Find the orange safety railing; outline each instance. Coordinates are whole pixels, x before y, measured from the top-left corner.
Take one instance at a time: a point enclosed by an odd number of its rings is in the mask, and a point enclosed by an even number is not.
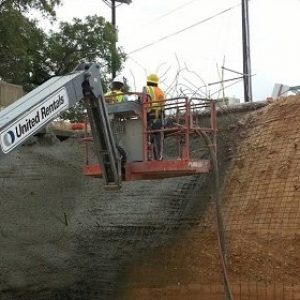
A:
[[[159,102],[147,102],[147,94],[137,93],[129,93],[129,95],[136,95],[141,106],[141,114],[140,116],[142,124],[143,162],[148,161],[151,155],[152,150],[149,146],[149,138],[151,134],[160,133],[166,137],[170,137],[173,136],[177,138],[177,147],[178,159],[185,160],[190,160],[190,135],[195,134],[200,130],[213,135],[212,145],[216,145],[216,104],[215,100],[199,98],[178,97],[166,99],[161,106],[164,112],[164,115],[161,121],[163,125],[160,129],[153,129],[149,128],[147,120],[148,113],[152,106]],[[85,126],[85,136],[82,140],[86,142],[85,147],[85,161],[86,165],[89,165],[91,156],[90,143],[93,139],[89,130],[88,120],[86,117]],[[199,125],[199,116],[203,113],[210,114],[210,124],[207,128]]]
[[[186,160],[190,160],[190,135],[195,133],[200,130],[209,133],[213,133],[215,137],[216,129],[216,105],[214,100],[211,100],[199,98],[178,97],[176,98],[170,98],[165,100],[161,105],[161,101],[143,102],[143,147],[144,151],[143,156],[145,161],[149,159],[151,148],[148,147],[149,135],[156,133],[160,133],[166,136],[176,136],[184,140],[184,143],[177,143],[178,147],[177,151],[180,159]],[[159,104],[163,112],[161,121],[163,125],[162,125],[161,129],[150,129],[147,122],[147,113],[152,109],[155,104]],[[199,113],[210,110],[210,127],[204,128],[198,125]]]

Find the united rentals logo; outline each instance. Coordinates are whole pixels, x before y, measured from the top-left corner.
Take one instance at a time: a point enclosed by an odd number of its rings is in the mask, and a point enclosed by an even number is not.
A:
[[[16,138],[14,132],[10,130],[4,135],[3,140],[3,142],[6,147],[8,147],[12,145],[15,141]]]
[[[44,102],[31,110],[24,116],[16,121],[11,125],[4,129],[0,134],[0,139],[2,151],[5,153],[7,153],[21,143],[28,137],[40,129],[44,125],[49,121],[55,117],[62,111],[68,107],[69,103],[68,95],[66,90],[67,89],[63,88],[56,92],[45,100]]]

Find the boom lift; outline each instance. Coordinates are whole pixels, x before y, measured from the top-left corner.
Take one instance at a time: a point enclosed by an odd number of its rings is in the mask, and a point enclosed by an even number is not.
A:
[[[0,112],[0,156],[7,154],[19,146],[43,128],[65,110],[75,105],[81,100],[85,101],[90,124],[95,146],[95,151],[106,185],[120,187],[121,181],[121,164],[119,155],[116,148],[108,117],[105,101],[103,95],[101,84],[99,68],[98,64],[86,64],[82,63],[77,66],[73,73],[63,76],[57,76],[50,79],[40,86],[24,96]]]
[[[165,100],[164,109],[166,117],[162,121],[165,125],[160,129],[155,130],[148,128],[147,119],[147,115],[150,105],[145,94],[137,93],[129,93],[129,96],[139,100],[113,104],[108,104],[107,107],[112,129],[121,158],[122,169],[122,180],[133,180],[158,179],[208,173],[211,169],[211,164],[208,158],[195,155],[195,149],[191,149],[191,144],[197,140],[203,140],[203,134],[211,138],[209,147],[216,147],[216,101],[208,99],[190,98],[186,97],[170,98]],[[86,148],[86,166],[83,167],[83,173],[88,176],[99,177],[103,176],[101,165],[94,162],[92,152],[89,145],[94,139],[86,131],[87,135],[84,139],[87,143]],[[149,143],[151,135],[158,133],[165,136],[164,142],[165,154],[163,160],[154,160],[152,153],[151,144]],[[199,116],[202,112],[209,117],[205,127],[199,124]],[[202,142],[202,147],[206,147],[206,143]],[[172,153],[166,153],[172,148]]]
[[[192,135],[198,137],[202,134],[207,134],[212,137],[210,146],[216,147],[216,112],[215,101],[204,99],[181,97],[166,100],[164,110],[167,116],[174,118],[170,124],[165,124],[161,129],[155,130],[148,128],[147,119],[147,112],[150,107],[145,94],[130,93],[137,100],[111,105],[106,104],[101,85],[99,66],[95,64],[87,64],[81,63],[71,74],[53,77],[0,112],[0,156],[4,155],[21,145],[33,135],[38,132],[65,110],[84,100],[87,110],[88,122],[90,131],[86,130],[86,164],[83,168],[83,173],[88,176],[103,177],[107,187],[121,187],[121,180],[134,180],[157,179],[206,173],[210,172],[211,167],[210,160],[206,158],[192,156],[190,147]],[[149,137],[159,132],[163,136],[173,138],[173,147],[176,151],[175,157],[165,157],[162,161],[153,160]],[[202,127],[198,124],[200,111],[210,114],[210,121],[207,127]]]

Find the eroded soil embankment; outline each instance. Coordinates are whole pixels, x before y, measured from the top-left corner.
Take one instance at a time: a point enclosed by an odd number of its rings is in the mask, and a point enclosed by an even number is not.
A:
[[[249,118],[245,125],[251,128],[244,137],[235,156],[231,170],[225,182],[223,197],[228,251],[228,272],[235,298],[240,299],[298,299],[300,295],[300,193],[300,146],[300,97],[290,97],[273,103]],[[223,299],[222,278],[216,236],[214,212],[212,207],[199,224],[186,232],[173,245],[165,245],[148,253],[144,259],[134,266],[128,276],[128,284],[124,299],[210,299],[214,300]]]

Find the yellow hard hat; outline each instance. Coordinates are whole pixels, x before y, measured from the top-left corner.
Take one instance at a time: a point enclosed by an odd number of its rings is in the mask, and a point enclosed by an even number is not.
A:
[[[147,82],[154,83],[154,84],[158,84],[159,80],[159,77],[155,74],[150,74],[147,78]]]

